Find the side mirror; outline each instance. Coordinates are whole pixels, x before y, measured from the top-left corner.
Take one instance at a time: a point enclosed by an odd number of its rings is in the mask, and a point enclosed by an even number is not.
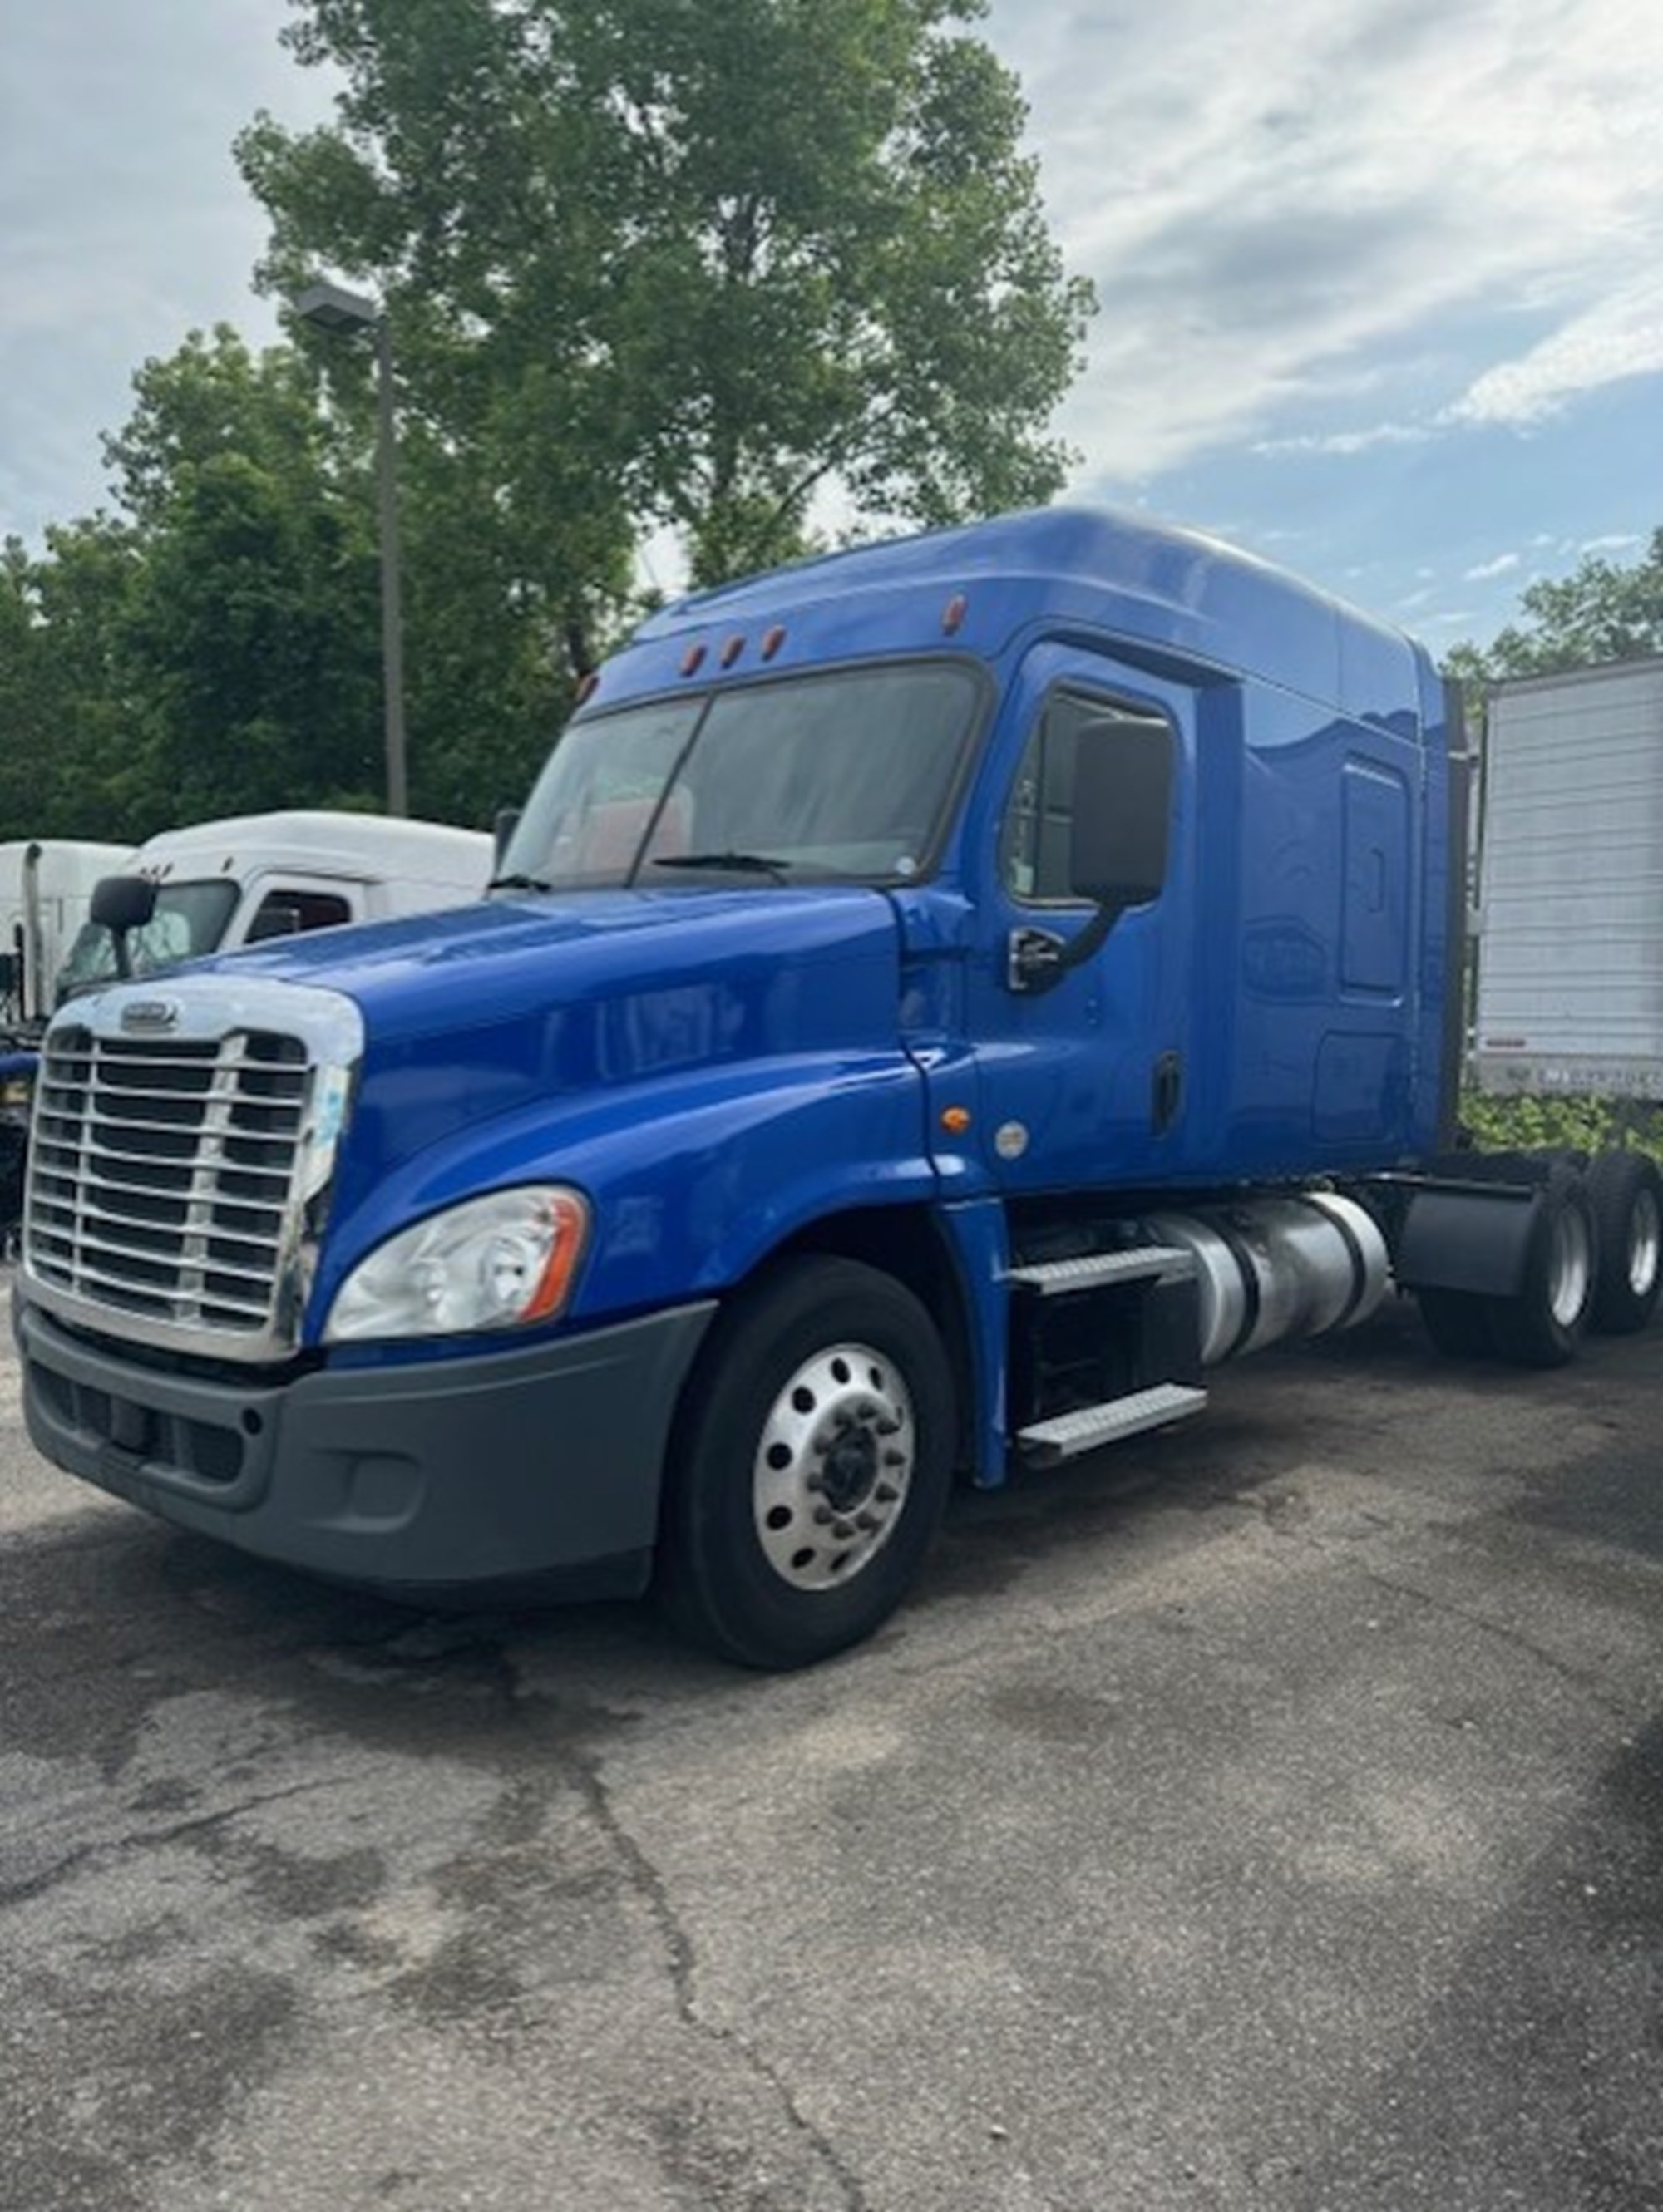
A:
[[[1160,894],[1166,881],[1174,775],[1173,733],[1162,720],[1124,716],[1086,720],[1080,728],[1075,760],[1070,869],[1071,889],[1113,915],[1150,902]]]
[[[154,917],[157,887],[151,878],[135,876],[115,876],[101,879],[94,887],[90,902],[90,920],[119,938],[132,929],[143,927]]]
[[[132,970],[126,942],[129,931],[146,926],[155,914],[157,886],[150,878],[119,876],[100,879],[94,888],[89,909],[92,922],[108,930],[113,941],[118,976],[124,981],[131,977]]]
[[[1063,696],[1049,708],[1046,730],[1052,741],[1069,749],[1062,777],[1069,818],[1069,889],[1097,909],[1085,927],[1068,939],[1048,928],[1028,926],[1014,931],[1008,947],[1008,982],[1013,991],[1046,992],[1096,954],[1124,911],[1155,900],[1165,886],[1175,775],[1175,741],[1164,719]]]

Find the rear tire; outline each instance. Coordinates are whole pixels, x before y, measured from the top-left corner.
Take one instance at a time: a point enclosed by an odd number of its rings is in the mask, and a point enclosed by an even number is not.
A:
[[[915,1580],[946,1502],[953,1459],[955,1411],[949,1364],[931,1317],[909,1290],[877,1269],[840,1259],[809,1256],[785,1261],[737,1296],[712,1331],[678,1422],[661,1554],[661,1596],[677,1626],[722,1657],[758,1668],[792,1668],[817,1662],[869,1636],[898,1606]]]
[[[1517,1296],[1489,1301],[1496,1348],[1502,1357],[1516,1365],[1542,1369],[1564,1364],[1575,1357],[1591,1319],[1599,1251],[1593,1205],[1583,1178],[1566,1166],[1554,1167],[1542,1187],[1526,1254],[1523,1282]]]
[[[1597,1233],[1599,1255],[1592,1318],[1593,1329],[1614,1335],[1638,1332],[1651,1321],[1663,1283],[1663,1178],[1648,1156],[1632,1150],[1610,1150],[1597,1156],[1586,1177]]]

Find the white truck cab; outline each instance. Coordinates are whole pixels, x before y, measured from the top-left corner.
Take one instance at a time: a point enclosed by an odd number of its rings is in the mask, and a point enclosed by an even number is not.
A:
[[[52,1007],[52,986],[66,954],[87,920],[95,883],[131,864],[132,848],[125,845],[82,840],[45,839],[0,842],[0,1028],[21,1030],[44,1022]]]
[[[132,973],[140,976],[210,953],[298,932],[460,905],[482,896],[492,868],[493,841],[486,834],[424,822],[325,811],[293,810],[207,822],[159,835],[131,854],[124,871],[155,884],[154,912],[127,937]],[[57,979],[58,1000],[117,979],[119,961],[110,930],[87,921]]]

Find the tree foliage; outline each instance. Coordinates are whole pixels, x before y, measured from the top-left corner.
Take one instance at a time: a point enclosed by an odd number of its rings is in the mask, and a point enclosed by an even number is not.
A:
[[[139,370],[132,417],[104,443],[116,510],[51,531],[40,556],[12,550],[6,595],[24,620],[0,635],[0,691],[21,684],[31,702],[18,716],[32,772],[24,789],[0,792],[0,834],[100,836],[138,840],[170,823],[308,800],[376,802],[380,705],[374,521],[361,469],[319,406],[309,371],[286,346],[256,356],[224,327]]]
[[[1043,427],[1073,375],[1091,295],[1066,275],[1043,222],[1033,164],[1019,149],[1025,111],[1016,82],[984,46],[962,32],[981,0],[295,0],[295,52],[344,73],[338,125],[296,137],[262,118],[240,142],[243,173],[274,221],[265,282],[286,289],[320,259],[373,286],[392,303],[410,406],[495,488],[527,576],[566,619],[584,619],[586,593],[617,578],[608,551],[660,524],[679,532],[694,580],[710,581],[800,551],[823,488],[855,519],[938,523],[1051,496],[1068,458]]]
[[[295,137],[260,117],[238,142],[242,172],[272,222],[260,283],[281,298],[324,267],[375,293],[394,339],[411,805],[419,813],[477,823],[524,789],[568,708],[574,677],[609,644],[638,602],[642,548],[671,532],[691,580],[705,584],[803,552],[819,532],[950,522],[1051,497],[1069,459],[1045,425],[1073,374],[1091,301],[1046,234],[1017,82],[969,31],[984,0],[295,0],[288,40],[302,64],[330,64],[344,85],[332,126]],[[383,788],[374,348],[291,323],[287,342],[256,354],[223,326],[140,368],[131,419],[106,441],[111,507],[0,553],[0,835],[142,837],[170,823],[291,804],[375,804]]]
[[[1476,689],[1508,678],[1556,673],[1615,660],[1663,654],[1663,527],[1654,531],[1647,552],[1633,566],[1624,567],[1601,557],[1587,556],[1567,579],[1539,579],[1521,593],[1522,620],[1502,629],[1486,649],[1463,643],[1448,657],[1448,672]]]
[[[127,609],[136,568],[131,532],[101,516],[49,531],[45,554],[32,556],[18,540],[9,541],[0,559],[0,841],[49,834],[120,839],[126,836],[125,812],[148,723],[128,662]]]
[[[178,822],[301,804],[376,807],[384,790],[379,557],[370,433],[359,412],[327,404],[314,364],[287,344],[256,355],[223,327],[138,371],[131,419],[104,443],[115,511],[51,531],[40,554],[11,543],[0,563],[0,839],[52,834],[135,840]],[[417,435],[402,455],[412,808],[422,815],[482,825],[497,804],[522,792],[570,702],[564,652],[515,588],[489,499],[455,458]]]

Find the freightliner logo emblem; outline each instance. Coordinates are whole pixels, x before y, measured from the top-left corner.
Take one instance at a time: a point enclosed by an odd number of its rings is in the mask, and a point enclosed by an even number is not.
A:
[[[164,998],[154,998],[132,1001],[123,1006],[120,1015],[120,1027],[124,1031],[149,1033],[169,1030],[176,1027],[180,1018],[180,1008],[178,1002]]]

